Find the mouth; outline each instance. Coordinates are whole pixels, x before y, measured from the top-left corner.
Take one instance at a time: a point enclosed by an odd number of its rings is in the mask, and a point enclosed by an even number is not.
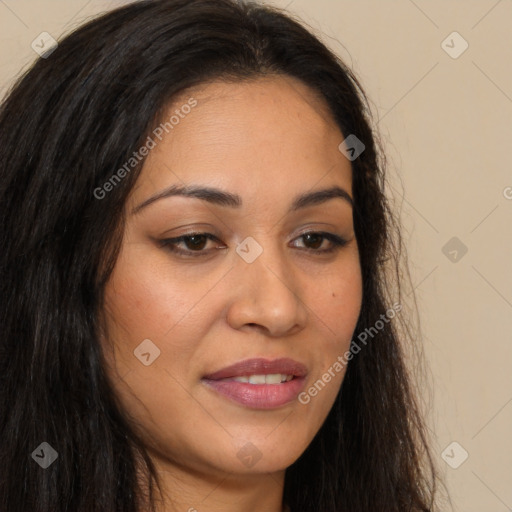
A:
[[[303,364],[288,358],[269,360],[259,358],[245,360],[205,376],[202,381],[208,388],[228,399],[249,408],[260,409],[272,409],[288,404],[296,399],[303,387],[308,370]]]
[[[220,379],[227,382],[232,381],[253,384],[279,384],[283,382],[288,382],[294,378],[294,375],[275,373],[277,374],[266,374],[248,375],[224,379]]]

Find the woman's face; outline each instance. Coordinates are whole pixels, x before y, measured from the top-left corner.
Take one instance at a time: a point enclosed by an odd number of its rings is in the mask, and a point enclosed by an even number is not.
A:
[[[287,77],[274,77],[233,84],[215,82],[189,90],[173,104],[163,122],[175,115],[172,122],[151,134],[153,141],[145,165],[127,204],[127,220],[121,252],[106,290],[106,350],[109,374],[122,405],[133,420],[155,459],[169,470],[205,473],[264,473],[282,471],[301,455],[324,422],[339,390],[346,369],[332,371],[337,360],[348,350],[361,307],[362,287],[358,249],[353,226],[351,164],[338,148],[344,137],[325,107],[303,83]],[[178,191],[192,189],[217,189],[185,196]],[[338,192],[322,195],[317,192],[336,188]],[[316,394],[307,392],[320,379]],[[346,245],[336,246],[337,238],[346,240]],[[163,241],[189,235],[181,241]]]

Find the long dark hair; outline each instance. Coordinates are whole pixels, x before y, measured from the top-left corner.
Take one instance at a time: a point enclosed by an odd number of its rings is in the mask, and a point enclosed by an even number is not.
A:
[[[186,88],[215,79],[242,81],[272,73],[298,78],[326,100],[344,136],[354,134],[366,145],[363,153],[352,162],[355,230],[359,248],[363,282],[363,303],[355,334],[373,326],[393,301],[389,290],[399,283],[398,259],[401,245],[398,227],[384,194],[384,158],[372,129],[369,103],[355,75],[304,26],[278,9],[228,0],[145,0],[120,8],[87,23],[61,41],[53,53],[40,59],[17,81],[0,108],[0,327],[0,511],[65,512],[135,512],[153,502],[152,483],[158,483],[156,471],[118,403],[107,378],[99,338],[104,286],[113,268],[122,240],[125,202],[142,168],[140,163],[101,200],[94,193],[133,155],[159,121],[165,105]],[[427,436],[411,385],[395,320],[386,323],[349,363],[339,396],[312,444],[286,472],[284,498],[294,512],[401,512],[434,510],[435,470],[427,447]],[[33,460],[44,441],[58,452],[58,460],[44,470]],[[138,467],[149,485],[143,492]]]

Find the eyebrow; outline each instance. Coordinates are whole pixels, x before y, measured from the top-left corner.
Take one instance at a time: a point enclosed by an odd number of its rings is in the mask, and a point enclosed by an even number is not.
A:
[[[243,202],[240,196],[217,188],[194,185],[179,185],[175,184],[150,197],[137,206],[132,210],[132,214],[137,214],[144,208],[157,201],[166,198],[177,196],[196,198],[206,201],[212,204],[217,205],[234,208],[241,208]],[[353,208],[353,200],[347,191],[337,185],[330,188],[300,194],[294,198],[289,209],[289,213],[311,206],[318,205],[334,198],[340,198],[349,204]]]

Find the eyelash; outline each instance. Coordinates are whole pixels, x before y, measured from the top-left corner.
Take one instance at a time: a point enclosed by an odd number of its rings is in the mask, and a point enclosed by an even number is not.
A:
[[[215,241],[219,241],[219,239],[210,233],[203,233],[197,232],[195,233],[191,233],[174,238],[161,240],[160,243],[161,247],[165,247],[166,249],[183,257],[198,257],[205,256],[209,251],[201,250],[193,251],[180,249],[176,247],[176,243],[184,242],[192,237],[201,236],[205,237],[209,240]],[[310,231],[301,234],[298,238],[304,237],[308,235],[320,235],[323,239],[327,239],[333,244],[331,248],[321,250],[309,248],[305,248],[299,249],[307,252],[319,254],[328,254],[336,252],[346,245],[348,242],[347,240],[334,234],[325,232]]]

